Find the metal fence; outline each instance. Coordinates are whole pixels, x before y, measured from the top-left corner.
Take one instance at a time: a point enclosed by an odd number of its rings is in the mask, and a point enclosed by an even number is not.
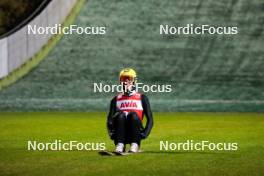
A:
[[[46,27],[50,26],[51,27],[55,25],[55,24],[59,24],[63,23],[66,18],[77,1],[78,0],[52,0],[45,8],[28,23],[12,34],[0,39],[0,79],[5,77],[25,63],[29,59],[33,57],[47,42],[52,36],[51,34],[28,34],[27,29],[28,25]]]

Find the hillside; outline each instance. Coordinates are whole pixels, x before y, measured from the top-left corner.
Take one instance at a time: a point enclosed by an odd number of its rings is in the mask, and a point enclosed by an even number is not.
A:
[[[107,26],[107,35],[66,35],[43,62],[34,70],[14,84],[0,92],[0,111],[21,110],[34,111],[40,110],[85,111],[104,111],[108,109],[108,104],[114,93],[94,93],[92,83],[105,83],[118,84],[118,73],[121,68],[129,66],[137,70],[139,81],[148,84],[172,84],[172,93],[147,93],[155,111],[264,111],[264,57],[263,44],[264,40],[263,29],[264,17],[263,8],[264,3],[260,0],[229,0],[213,1],[207,0],[177,1],[171,0],[155,1],[151,0],[143,1],[138,0],[130,1],[113,1],[101,0],[99,1],[87,1],[75,23],[79,26]],[[239,35],[176,35],[163,36],[159,34],[159,24],[166,24],[184,26],[190,24],[208,24],[214,26],[239,26]]]

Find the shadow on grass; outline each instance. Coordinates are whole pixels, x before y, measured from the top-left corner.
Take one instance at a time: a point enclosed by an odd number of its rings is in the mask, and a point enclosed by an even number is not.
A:
[[[207,151],[144,151],[141,153],[146,154],[236,154],[236,153],[232,151],[228,152],[229,151],[223,152]]]
[[[216,155],[214,154],[220,155],[218,154],[222,155],[225,154],[223,155],[237,154],[233,152],[218,152],[210,151],[212,152],[204,151],[180,151],[182,152],[176,151],[144,151],[137,153],[141,155],[144,154],[142,155],[148,154],[146,155],[151,154],[151,155],[160,154],[165,154],[169,155],[184,154],[184,155],[187,154],[205,154],[209,155],[207,154]],[[119,156],[117,155],[112,152],[105,151],[101,151],[97,153],[102,156]],[[127,154],[123,155],[118,155],[121,156],[132,155],[130,154]]]

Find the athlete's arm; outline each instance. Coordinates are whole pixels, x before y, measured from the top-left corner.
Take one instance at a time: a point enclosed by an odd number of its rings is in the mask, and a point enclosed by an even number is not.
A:
[[[107,125],[108,133],[111,139],[113,137],[114,129],[113,122],[113,118],[116,112],[116,97],[114,97],[111,101],[110,105],[110,109],[107,117]]]
[[[142,95],[141,99],[143,108],[143,112],[147,119],[146,125],[141,134],[142,138],[147,138],[150,133],[153,126],[153,119],[152,112],[150,106],[149,101],[147,97],[148,96]]]

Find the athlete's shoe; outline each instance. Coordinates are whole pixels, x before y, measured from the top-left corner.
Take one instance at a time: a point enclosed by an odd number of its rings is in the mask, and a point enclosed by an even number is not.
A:
[[[115,152],[120,153],[124,152],[124,144],[122,143],[118,143],[116,146]]]
[[[139,145],[136,143],[131,143],[131,146],[129,152],[134,153],[140,152],[139,151]]]

